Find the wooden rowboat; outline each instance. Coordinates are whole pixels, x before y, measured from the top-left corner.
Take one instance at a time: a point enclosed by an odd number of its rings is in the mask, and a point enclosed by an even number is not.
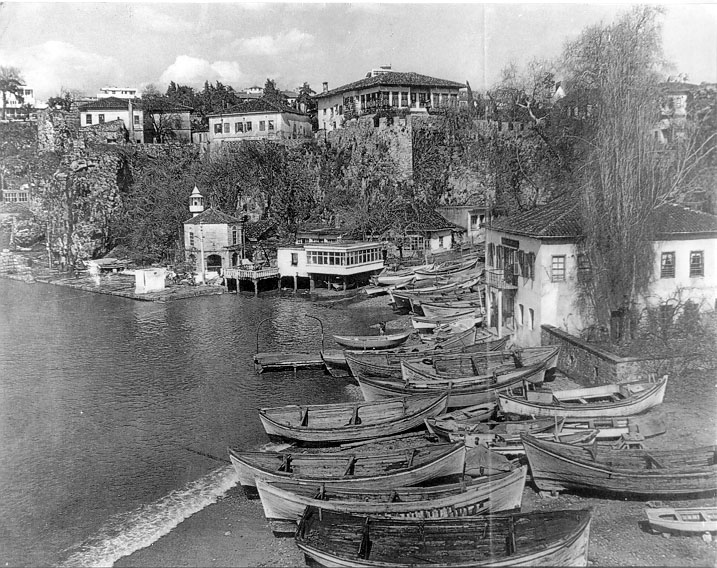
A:
[[[336,342],[346,348],[359,350],[370,349],[382,349],[393,348],[405,343],[413,332],[409,330],[404,332],[393,334],[370,336],[348,336],[334,335],[333,337]]]
[[[419,268],[414,271],[417,280],[421,280],[449,276],[454,277],[460,275],[464,275],[469,273],[475,271],[478,263],[478,258],[461,261],[457,261],[449,262],[435,266],[431,268]]]
[[[463,473],[466,453],[464,443],[426,445],[422,447],[372,453],[363,453],[350,450],[330,453],[264,452],[243,452],[229,449],[230,460],[238,474],[240,484],[246,489],[255,488],[255,478],[270,481],[283,481],[290,480],[315,483],[324,483],[327,487],[344,488],[381,489],[411,486],[431,479]]]
[[[484,313],[484,305],[479,293],[477,298],[473,299],[456,299],[441,301],[436,300],[429,302],[422,301],[420,305],[424,316],[430,318],[437,318],[448,317],[467,309],[472,309],[482,314]]]
[[[581,418],[618,417],[639,414],[661,403],[664,397],[667,381],[667,375],[658,380],[639,381],[601,386],[557,391],[541,390],[528,390],[526,396],[524,387],[520,394],[509,392],[500,393],[498,399],[500,408],[503,413],[527,416],[557,416]]]
[[[452,315],[440,318],[432,318],[421,316],[412,316],[411,320],[413,328],[421,330],[432,330],[446,324],[449,324],[460,320],[471,319],[471,318],[475,320],[474,326],[475,325],[482,322],[482,313],[474,308],[467,308]]]
[[[587,566],[591,509],[461,517],[446,519],[400,519],[353,515],[309,507],[304,513],[295,536],[296,544],[307,557],[322,566],[361,567],[434,567],[521,566]]]
[[[374,489],[369,491],[332,489],[320,483],[308,484],[293,482],[267,482],[257,479],[257,488],[267,520],[275,532],[294,531],[306,507],[314,506],[326,511],[420,519],[427,518],[464,516],[519,509],[521,505],[527,470],[527,466],[521,466],[507,472],[483,476],[465,481],[425,487],[412,487],[393,489]]]
[[[505,351],[482,353],[437,354],[430,358],[425,357],[421,359],[406,359],[402,361],[402,376],[404,380],[432,380],[444,378],[454,378],[484,375],[491,372],[495,369],[508,368],[515,368],[544,363],[547,371],[555,368],[560,350],[559,346],[525,348],[519,351]]]
[[[661,502],[648,502],[645,510],[651,529],[657,532],[666,533],[696,533],[717,532],[717,507],[691,507],[677,508],[669,507]]]
[[[519,438],[521,432],[533,433],[551,431],[561,424],[564,419],[559,419],[557,425],[555,419],[551,418],[529,419],[510,421],[492,421],[488,419],[493,415],[497,405],[493,403],[484,404],[460,409],[426,420],[431,430],[444,439],[457,438],[475,434],[497,434],[502,436]]]
[[[717,490],[717,446],[710,446],[686,450],[657,451],[641,449],[624,449],[616,450],[595,445],[583,446],[540,440],[527,434],[520,434],[530,465],[533,479],[538,488],[545,491],[557,491],[573,489],[588,489],[624,495],[651,496],[691,495]]]
[[[465,407],[495,401],[498,392],[526,381],[531,382],[542,382],[545,372],[545,366],[541,364],[517,369],[496,375],[491,374],[483,377],[473,377],[469,379],[444,379],[428,381],[410,381],[404,382],[391,379],[378,379],[366,376],[360,373],[356,377],[365,399],[370,400],[377,400],[383,398],[435,392],[449,391],[448,408]]]
[[[294,405],[259,409],[259,416],[266,432],[272,439],[290,439],[312,444],[327,444],[376,438],[382,436],[390,436],[411,430],[424,424],[424,420],[438,415],[445,411],[448,397],[447,392],[436,396],[403,397],[372,402],[353,402],[298,406]]]

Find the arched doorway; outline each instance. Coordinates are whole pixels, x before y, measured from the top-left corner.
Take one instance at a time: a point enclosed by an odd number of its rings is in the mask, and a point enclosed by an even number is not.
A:
[[[221,273],[222,263],[222,259],[220,255],[212,254],[207,257],[206,262],[206,270],[215,272],[219,274]]]

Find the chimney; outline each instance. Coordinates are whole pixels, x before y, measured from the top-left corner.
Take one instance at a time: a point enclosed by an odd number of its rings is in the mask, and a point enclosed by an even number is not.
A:
[[[329,89],[328,88],[328,82],[324,82],[322,83],[323,89],[322,93],[327,93]]]
[[[128,114],[129,116],[128,121],[129,123],[128,128],[129,134],[129,138],[132,143],[135,141],[134,134],[134,129],[133,108],[132,99],[128,99]]]

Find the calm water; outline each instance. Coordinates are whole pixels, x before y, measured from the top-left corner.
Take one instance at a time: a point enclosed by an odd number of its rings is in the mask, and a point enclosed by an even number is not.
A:
[[[111,565],[116,559],[150,544],[191,514],[213,502],[237,482],[231,466],[205,455],[227,459],[227,446],[257,447],[268,442],[257,415],[257,407],[293,403],[316,403],[346,400],[354,394],[350,383],[315,372],[254,374],[252,356],[256,349],[258,323],[260,350],[319,350],[321,345],[320,324],[306,314],[321,318],[327,338],[326,347],[333,347],[331,333],[371,333],[369,326],[384,318],[387,310],[330,308],[293,295],[254,298],[227,294],[160,304],[140,302],[46,285],[0,280],[0,544],[0,562],[12,565]]]

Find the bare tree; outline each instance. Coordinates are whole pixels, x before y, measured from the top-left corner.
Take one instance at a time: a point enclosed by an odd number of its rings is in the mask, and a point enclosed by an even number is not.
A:
[[[18,68],[9,66],[0,66],[0,90],[2,93],[2,119],[6,120],[6,107],[8,94],[13,95],[19,102],[23,103],[22,91],[21,86],[23,85],[24,81],[21,76],[21,72]]]

